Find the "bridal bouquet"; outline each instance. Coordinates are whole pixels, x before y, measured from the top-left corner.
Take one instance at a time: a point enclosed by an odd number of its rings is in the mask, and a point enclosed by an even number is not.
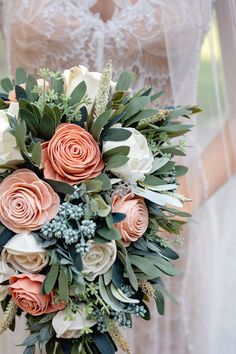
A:
[[[177,117],[188,117],[199,110],[195,107],[159,107],[149,103],[155,102],[162,93],[152,93],[151,86],[134,93],[130,87],[133,75],[125,71],[116,83],[112,81],[112,67],[109,61],[102,74],[88,71],[84,66],[78,66],[60,73],[44,69],[40,70],[38,80],[21,69],[16,70],[16,80],[2,79],[2,86],[7,93],[0,96],[0,220],[1,224],[0,243],[0,298],[4,312],[0,322],[0,333],[9,328],[14,331],[15,316],[25,313],[29,335],[21,344],[24,348],[24,354],[34,354],[38,347],[42,353],[70,353],[111,354],[116,352],[118,346],[127,353],[131,353],[129,347],[119,328],[131,328],[133,316],[148,320],[151,316],[148,304],[151,297],[155,300],[158,312],[164,315],[164,295],[169,295],[161,279],[162,275],[174,276],[180,274],[171,262],[179,257],[172,248],[188,215],[180,210],[186,198],[176,192],[178,184],[177,177],[184,174],[187,168],[175,164],[174,155],[184,155],[184,142],[175,138],[183,135],[191,129],[191,125],[182,123]]]

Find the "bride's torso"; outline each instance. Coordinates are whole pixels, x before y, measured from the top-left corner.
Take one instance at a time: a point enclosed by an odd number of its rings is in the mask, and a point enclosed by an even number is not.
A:
[[[169,64],[167,52],[166,35],[170,36],[190,31],[193,33],[194,51],[191,55],[197,59],[202,38],[207,25],[206,17],[203,12],[202,0],[110,0],[23,0],[3,0],[4,4],[3,20],[10,68],[13,73],[18,66],[24,67],[27,71],[37,73],[38,68],[47,67],[54,69],[62,69],[81,64],[88,66],[92,70],[101,70],[107,60],[112,59],[115,73],[119,74],[124,68],[134,71],[137,75],[137,86],[151,84],[157,89],[166,91],[165,101],[169,101],[172,97]],[[192,60],[186,64],[195,66],[192,74],[196,76],[197,66]],[[185,56],[185,43],[183,43],[183,52]],[[164,27],[164,18],[168,20]]]

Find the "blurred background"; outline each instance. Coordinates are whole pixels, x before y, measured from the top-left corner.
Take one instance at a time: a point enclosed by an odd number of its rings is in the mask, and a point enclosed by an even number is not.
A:
[[[201,56],[198,86],[198,104],[202,107],[203,111],[199,116],[198,121],[198,129],[200,129],[199,135],[200,134],[204,142],[204,147],[208,144],[212,137],[216,132],[214,129],[214,123],[215,119],[221,119],[223,124],[225,112],[225,107],[223,91],[223,79],[221,55],[218,32],[217,29],[216,16],[213,14],[210,30],[204,40],[201,52]],[[4,41],[0,31],[0,79],[8,75],[7,60],[5,53],[6,53]]]

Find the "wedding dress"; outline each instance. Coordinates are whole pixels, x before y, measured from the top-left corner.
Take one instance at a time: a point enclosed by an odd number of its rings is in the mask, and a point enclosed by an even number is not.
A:
[[[105,23],[100,13],[93,10],[98,0],[2,0],[3,4],[2,19],[4,36],[6,40],[9,69],[13,73],[18,66],[24,67],[28,72],[37,73],[39,68],[46,67],[59,70],[82,64],[95,71],[101,71],[107,60],[112,58],[115,79],[123,69],[129,69],[136,73],[136,86],[152,85],[155,90],[164,90],[165,94],[162,99],[161,104],[195,104],[200,50],[204,35],[208,28],[212,5],[212,0],[111,0],[115,11]],[[206,208],[202,208],[196,217],[199,224],[197,226],[191,224],[188,229],[189,239],[183,252],[186,264],[181,266],[185,269],[183,279],[171,280],[166,287],[174,292],[179,301],[179,305],[173,305],[167,300],[166,315],[162,318],[155,314],[150,323],[136,321],[132,331],[125,330],[134,354],[189,354],[219,354],[223,351],[211,351],[207,343],[207,318],[206,303],[209,304],[209,298],[204,292],[205,281],[200,273],[205,268],[198,265],[207,263],[200,259],[201,253],[209,257],[205,248],[209,246],[209,240],[205,231],[203,240],[195,235],[201,233],[208,222]],[[0,338],[0,342],[5,354],[21,353],[23,347],[13,348],[13,341],[18,344],[21,333],[20,325],[17,329],[17,343],[10,332]],[[199,166],[199,176],[193,176],[192,185],[204,182],[204,172],[201,165],[200,149],[196,148],[191,157]],[[213,228],[212,234],[220,232]],[[211,279],[211,274],[207,274],[207,280]],[[202,313],[201,304],[206,312]],[[195,140],[193,135],[189,140]],[[193,197],[197,197],[197,191]],[[233,354],[228,350],[227,354]]]

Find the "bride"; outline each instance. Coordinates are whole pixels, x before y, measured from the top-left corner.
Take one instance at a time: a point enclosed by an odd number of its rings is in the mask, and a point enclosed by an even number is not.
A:
[[[117,75],[124,69],[129,69],[136,73],[136,86],[152,85],[154,89],[166,91],[160,104],[196,104],[196,87],[198,76],[199,55],[204,33],[208,30],[213,4],[213,0],[41,0],[2,0],[2,30],[5,38],[10,71],[14,73],[16,68],[20,66],[32,73],[37,73],[38,68],[63,69],[82,64],[95,71],[101,71],[107,60],[112,59],[114,71]],[[198,223],[191,223],[186,231],[188,240],[183,247],[184,273],[181,284],[177,290],[172,278],[169,285],[179,301],[179,305],[172,305],[167,301],[166,315],[162,318],[156,316],[142,328],[138,322],[128,336],[134,354],[150,353],[171,354],[199,353],[204,354],[221,354],[224,350],[229,354],[234,352],[234,333],[228,309],[222,305],[223,283],[226,289],[226,301],[231,301],[230,293],[236,290],[232,282],[224,282],[224,270],[233,273],[233,249],[228,246],[234,244],[231,224],[220,236],[225,220],[231,216],[230,212],[234,201],[235,180],[232,176],[230,183],[226,183],[236,170],[235,148],[231,130],[232,120],[230,118],[218,134],[205,150],[201,151],[201,142],[196,131],[189,139],[189,144],[195,147],[190,153],[189,172],[186,181],[182,181],[184,193],[193,197],[193,210],[200,208],[194,218]],[[234,39],[230,29],[232,16],[231,6],[235,4],[235,0],[219,1],[217,5],[217,13],[221,14],[218,21],[221,34],[227,41],[222,40],[227,82],[230,88],[236,87],[229,68],[233,64],[232,56],[226,55],[227,51]],[[10,332],[0,337],[0,342],[5,354],[22,353],[22,347],[13,347],[13,343],[18,344],[22,341],[21,322],[13,336]],[[224,192],[228,194],[222,201],[220,196],[208,199],[225,183]],[[224,215],[222,211],[228,202],[230,206],[228,215]],[[227,111],[231,117],[235,98]],[[232,261],[232,271],[228,269]],[[227,262],[227,255],[232,258]],[[226,311],[227,316],[222,317]]]

